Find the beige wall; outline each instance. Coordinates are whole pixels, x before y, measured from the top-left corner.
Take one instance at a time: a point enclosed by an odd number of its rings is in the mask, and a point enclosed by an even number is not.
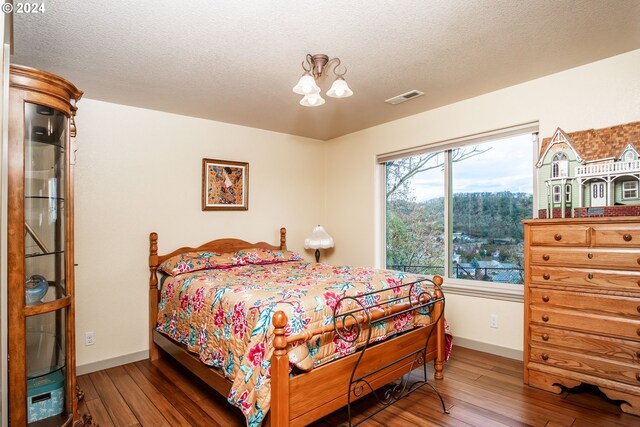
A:
[[[163,253],[181,246],[199,244],[216,238],[233,236],[250,240],[278,241],[278,231],[281,226],[287,227],[289,248],[313,256],[301,247],[313,225],[323,220],[323,188],[316,189],[323,180],[321,158],[324,144],[319,141],[205,120],[84,99],[78,103],[78,146],[75,180],[75,226],[77,317],[77,361],[80,366],[148,350],[148,234],[153,231],[159,232],[159,251]],[[201,212],[201,158],[246,161],[250,163],[249,211]],[[85,331],[95,331],[96,345],[84,347]]]
[[[380,207],[380,168],[375,165],[376,155],[393,151],[441,141],[528,122],[539,121],[541,137],[551,136],[557,126],[569,132],[584,129],[602,127],[640,120],[640,49],[632,52],[549,76],[368,129],[333,140],[328,143],[326,155],[326,229],[334,237],[336,247],[326,260],[335,264],[380,265],[381,232]],[[522,350],[522,303],[501,302],[478,298],[450,295],[447,301],[447,315],[455,336],[516,350]],[[489,328],[489,314],[498,314],[500,326],[497,330]],[[532,57],[532,61],[545,59]]]

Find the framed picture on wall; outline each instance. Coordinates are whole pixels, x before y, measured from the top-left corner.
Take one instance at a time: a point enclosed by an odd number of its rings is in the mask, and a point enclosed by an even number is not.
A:
[[[245,162],[240,162],[209,159],[203,159],[202,164],[202,211],[217,210],[248,210],[248,194],[249,164]]]

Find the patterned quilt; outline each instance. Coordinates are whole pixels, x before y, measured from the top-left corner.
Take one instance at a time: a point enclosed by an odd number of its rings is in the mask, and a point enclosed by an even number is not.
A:
[[[261,265],[243,265],[227,268],[187,272],[168,278],[162,286],[157,325],[157,330],[185,345],[206,364],[218,368],[233,382],[228,401],[243,410],[249,426],[258,426],[270,407],[270,361],[273,351],[273,334],[272,315],[282,309],[288,317],[287,335],[297,334],[306,329],[332,324],[333,310],[340,298],[346,295],[357,295],[376,290],[393,288],[388,292],[367,297],[375,299],[397,297],[398,290],[394,286],[415,281],[420,277],[401,272],[344,266],[338,267],[323,264],[292,261]],[[325,334],[309,342],[292,344],[289,350],[290,363],[299,369],[306,370],[355,351],[357,344],[340,339],[336,334]],[[429,323],[428,316],[406,313],[373,328],[371,342],[382,340],[389,336],[412,328],[416,325]]]

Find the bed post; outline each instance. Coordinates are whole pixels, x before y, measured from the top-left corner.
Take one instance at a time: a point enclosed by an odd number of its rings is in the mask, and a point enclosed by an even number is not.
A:
[[[281,427],[289,425],[289,362],[286,350],[287,344],[287,340],[285,336],[285,327],[288,321],[287,317],[283,311],[278,311],[273,315],[274,335],[273,345],[274,351],[271,361],[271,394],[270,427]]]
[[[159,359],[160,357],[159,347],[154,343],[153,334],[157,318],[158,302],[159,298],[157,273],[158,261],[158,254],[157,241],[158,237],[157,233],[153,232],[149,235],[150,241],[150,246],[149,265],[151,273],[149,283],[149,357],[151,361]]]
[[[287,249],[286,244],[286,228],[282,227],[280,230],[280,250],[285,250]]]
[[[436,335],[437,355],[434,364],[435,373],[434,374],[434,379],[443,379],[443,368],[445,344],[444,323],[444,315],[443,311],[444,305],[444,300],[435,304],[433,312],[434,318],[439,319],[438,323],[436,326]],[[443,283],[443,278],[439,276],[433,276],[433,282],[437,285],[435,288],[435,295],[436,299],[442,298],[443,294],[440,288]]]

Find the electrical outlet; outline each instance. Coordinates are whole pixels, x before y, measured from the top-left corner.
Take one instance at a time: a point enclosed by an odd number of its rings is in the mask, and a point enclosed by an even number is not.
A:
[[[85,346],[90,346],[95,344],[95,333],[93,332],[85,332]]]
[[[493,328],[498,328],[498,317],[496,314],[492,314],[490,317],[490,327]]]

